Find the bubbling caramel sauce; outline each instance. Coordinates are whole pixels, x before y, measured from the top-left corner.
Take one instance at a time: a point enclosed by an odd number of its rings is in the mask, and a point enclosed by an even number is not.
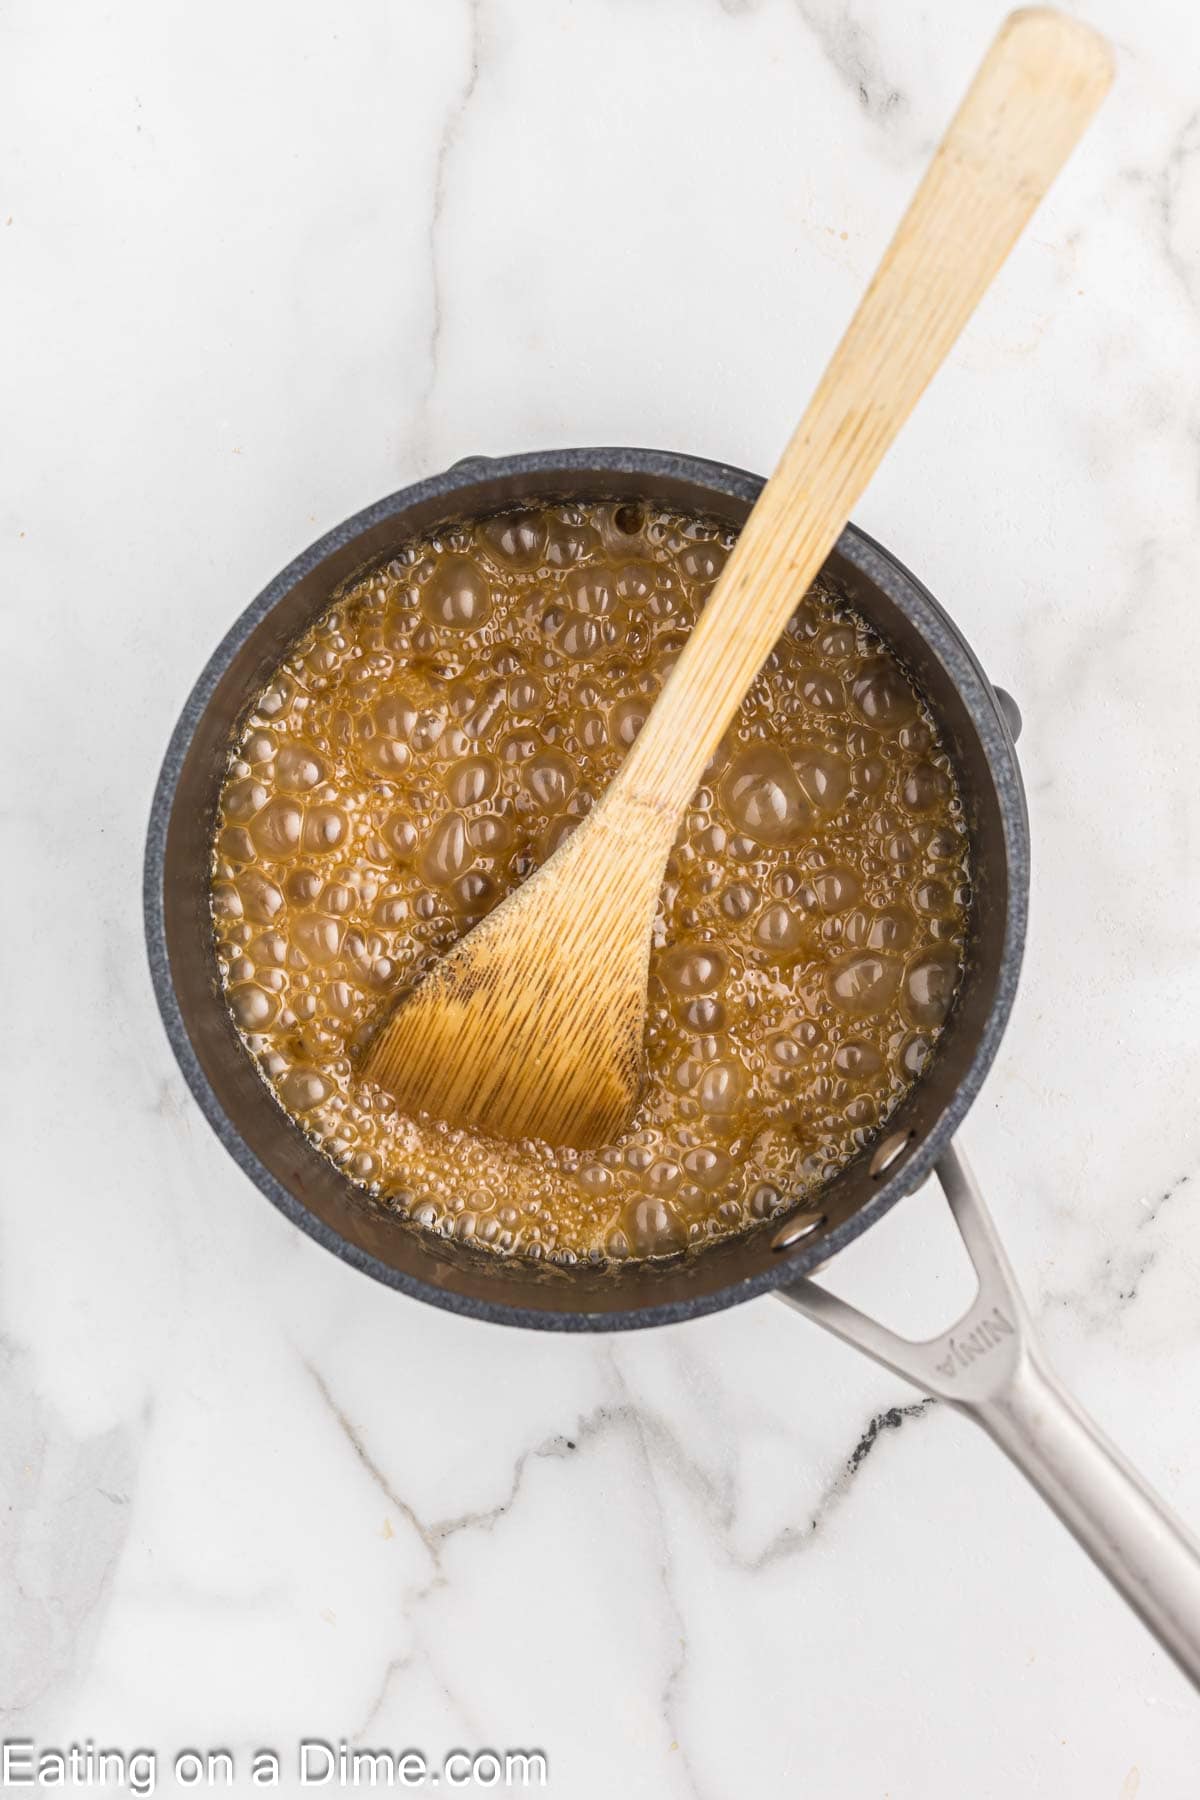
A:
[[[803,600],[704,777],[668,864],[654,935],[646,1042],[649,1078],[629,1130],[595,1152],[499,1141],[399,1113],[388,1095],[358,1074],[360,1052],[385,1006],[555,849],[603,791],[641,727],[723,564],[734,534],[714,523],[628,503],[552,506],[449,527],[411,546],[328,608],[259,694],[238,736],[222,790],[213,856],[212,907],[220,972],[237,1029],[280,1103],[319,1147],[384,1207],[431,1230],[511,1255],[569,1263],[678,1254],[790,1209],[867,1145],[926,1065],[959,979],[968,902],[966,830],[954,773],[927,707],[898,662],[823,578]]]

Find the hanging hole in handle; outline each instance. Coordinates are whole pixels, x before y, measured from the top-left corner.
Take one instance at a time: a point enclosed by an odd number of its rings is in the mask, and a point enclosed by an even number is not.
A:
[[[904,1132],[893,1133],[883,1140],[876,1148],[870,1160],[869,1171],[872,1177],[878,1180],[895,1169],[899,1162],[916,1140],[917,1134],[914,1128]]]

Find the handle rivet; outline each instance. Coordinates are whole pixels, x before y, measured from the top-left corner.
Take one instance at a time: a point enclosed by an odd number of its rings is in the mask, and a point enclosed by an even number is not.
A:
[[[878,1178],[893,1168],[916,1138],[916,1131],[910,1130],[891,1134],[878,1145],[870,1161],[869,1170],[872,1177]]]
[[[825,1214],[818,1212],[802,1212],[794,1215],[786,1221],[772,1239],[771,1244],[772,1251],[780,1251],[790,1247],[815,1232],[825,1221]]]

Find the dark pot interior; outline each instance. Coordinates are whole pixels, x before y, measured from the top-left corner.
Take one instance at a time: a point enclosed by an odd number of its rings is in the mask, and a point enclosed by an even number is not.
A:
[[[649,498],[741,526],[762,484],[760,478],[716,463],[648,451],[593,449],[473,460],[381,501],[326,535],[280,574],[243,614],[214,653],[187,702],[167,751],[152,810],[145,870],[146,929],[153,980],[170,1041],[195,1097],[227,1149],[267,1196],[296,1224],[348,1261],[396,1289],[466,1314],[520,1325],[567,1329],[612,1329],[666,1322],[732,1305],[812,1270],[921,1182],[966,1111],[991,1063],[1013,1000],[1023,943],[1028,877],[1028,826],[1014,748],[1001,706],[964,639],[927,591],[881,547],[851,526],[843,534],[826,570],[911,671],[930,701],[959,770],[974,847],[974,897],[966,972],[932,1065],[884,1130],[907,1135],[909,1144],[883,1176],[872,1175],[868,1150],[804,1208],[822,1211],[823,1223],[787,1251],[772,1248],[781,1221],[669,1262],[571,1270],[502,1259],[432,1235],[382,1212],[313,1146],[279,1108],[236,1035],[219,987],[208,907],[208,874],[212,825],[231,735],[251,699],[292,641],[338,591],[393,555],[406,540],[448,519],[486,514],[523,500]]]

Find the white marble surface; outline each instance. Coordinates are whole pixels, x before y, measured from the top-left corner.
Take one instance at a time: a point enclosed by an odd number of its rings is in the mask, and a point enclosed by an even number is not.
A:
[[[8,0],[0,27],[0,303],[3,331],[4,878],[3,1209],[0,1215],[0,1736],[289,1751],[305,1735],[397,1746],[543,1746],[561,1797],[1182,1800],[1195,1794],[1200,1701],[981,1435],[767,1300],[684,1328],[581,1342],[468,1324],[379,1289],[294,1232],[227,1160],[187,1095],[160,1030],[142,957],[138,867],[151,786],[178,705],[215,640],[262,582],[318,532],[380,494],[467,453],[596,441],[667,445],[768,468],[999,14],[992,4],[856,0],[218,0]],[[1013,1025],[965,1135],[1055,1360],[1082,1398],[1186,1517],[1200,1522],[1199,798],[1194,769],[1200,653],[1200,123],[1200,16],[1182,0],[1088,0],[1122,55],[1118,90],[856,516],[926,579],[1023,707],[1036,869],[1027,969]],[[934,1194],[906,1204],[837,1266],[837,1286],[912,1328],[948,1321],[964,1281]]]

